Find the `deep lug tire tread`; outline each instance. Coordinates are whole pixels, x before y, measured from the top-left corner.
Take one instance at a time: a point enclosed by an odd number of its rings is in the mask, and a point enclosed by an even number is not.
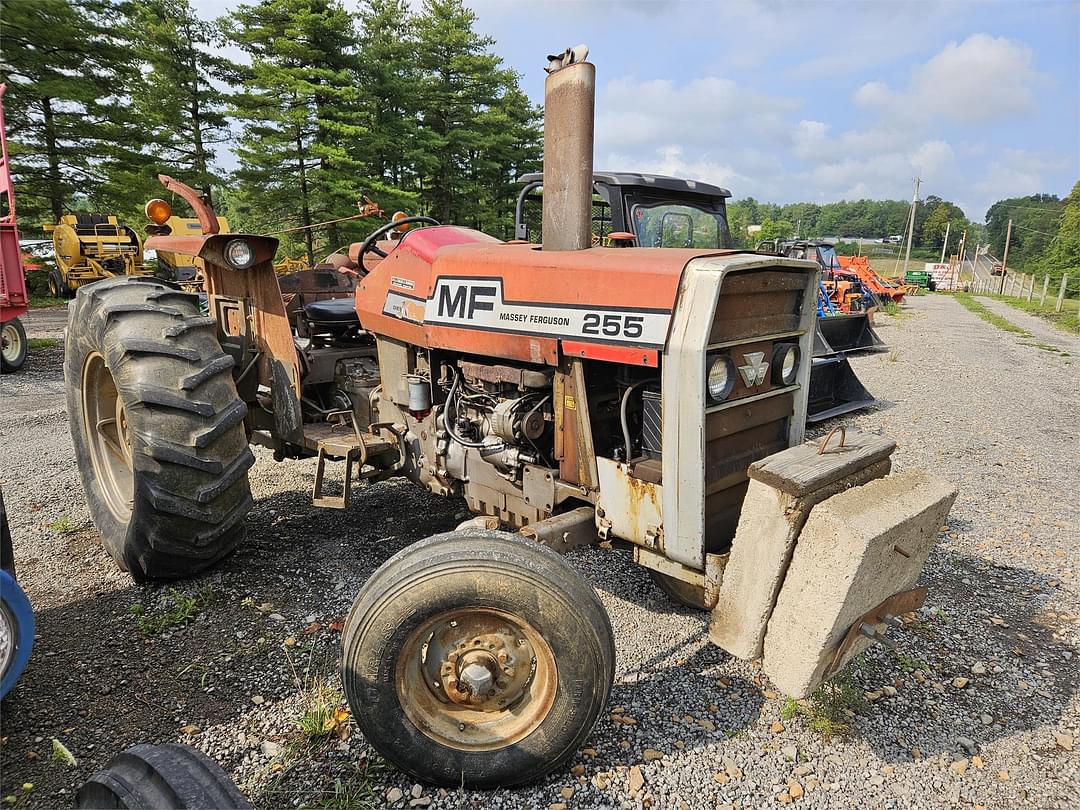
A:
[[[91,776],[79,789],[76,795],[76,808],[143,810],[148,807],[163,810],[250,810],[251,806],[220,766],[200,751],[185,745],[171,743],[160,745],[138,744],[114,756],[105,768]]]
[[[82,288],[71,308],[65,350],[65,373],[68,413],[78,464],[91,512],[107,552],[137,579],[188,577],[231,553],[245,536],[244,517],[253,505],[246,471],[255,461],[242,423],[247,409],[238,396],[225,355],[199,308],[198,297],[171,288],[167,283],[150,277],[116,277]],[[103,355],[124,404],[133,444],[135,491],[131,519],[122,524],[109,509],[96,483],[82,417],[82,368],[91,351]]]

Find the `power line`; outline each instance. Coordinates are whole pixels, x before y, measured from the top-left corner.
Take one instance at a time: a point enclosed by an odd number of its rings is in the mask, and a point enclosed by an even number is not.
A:
[[[1043,207],[1023,206],[1013,205],[1004,210],[1025,210],[1041,212],[1047,211],[1047,209]],[[1059,201],[1057,202],[1050,202],[1046,205],[1053,205],[1064,206],[1067,204],[1063,201]]]
[[[1016,223],[1014,227],[1052,238],[1050,239],[1056,238],[1057,234],[1052,234],[1048,233]]]

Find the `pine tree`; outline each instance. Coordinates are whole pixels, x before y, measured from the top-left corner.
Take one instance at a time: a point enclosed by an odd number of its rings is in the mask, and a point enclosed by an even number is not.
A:
[[[421,128],[418,133],[417,170],[421,176],[421,197],[436,219],[446,222],[466,222],[488,228],[496,218],[504,217],[511,171],[536,166],[539,155],[538,113],[518,88],[516,74],[502,67],[501,59],[489,51],[494,39],[479,35],[472,29],[477,17],[458,0],[426,0],[415,22],[417,63],[421,74],[419,86]]]
[[[354,144],[354,150],[367,167],[369,175],[397,188],[409,188],[415,184],[412,153],[418,121],[418,111],[416,94],[418,73],[415,63],[415,37],[413,31],[413,19],[406,0],[371,0],[358,11],[360,58],[357,68],[357,82],[361,92],[361,102],[366,130],[365,137]]]
[[[240,165],[235,174],[238,185],[235,200],[236,211],[248,229],[260,231],[280,230],[282,225],[302,228],[303,249],[310,264],[315,262],[316,246],[336,248],[361,234],[357,226],[345,224],[316,232],[310,226],[314,223],[349,215],[363,192],[362,166],[350,152],[349,145],[366,134],[360,115],[360,94],[354,83],[358,64],[356,31],[351,17],[336,0],[265,0],[257,6],[240,5],[229,22],[231,39],[248,53],[252,63],[241,71],[243,90],[233,98],[236,116],[245,123],[236,152]]]
[[[123,11],[111,0],[36,0],[0,3],[0,29],[4,41],[0,56],[0,79],[9,85],[5,106],[13,169],[26,229],[36,227],[45,219],[54,222],[66,211],[76,207],[127,211],[133,203],[132,193],[118,178],[145,165],[142,129],[134,122],[126,92],[136,77],[120,28],[109,22],[123,18]]]
[[[209,195],[212,184],[223,182],[214,165],[215,149],[229,138],[226,114],[226,95],[217,86],[228,80],[233,65],[211,50],[220,44],[221,36],[216,25],[198,18],[188,0],[133,0],[130,19],[132,55],[142,63],[144,75],[132,90],[135,111],[148,132],[150,149],[160,169]]]

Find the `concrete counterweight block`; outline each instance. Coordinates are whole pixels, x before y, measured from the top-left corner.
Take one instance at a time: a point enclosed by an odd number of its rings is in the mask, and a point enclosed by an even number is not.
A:
[[[750,478],[730,556],[721,581],[717,603],[713,610],[710,631],[710,640],[735,656],[747,660],[760,658],[767,625],[804,523],[815,505],[838,493],[887,475],[895,442],[869,434],[851,434],[843,446],[834,446],[822,454],[816,442],[793,447],[755,463],[748,471]]]
[[[919,470],[911,470],[864,484],[831,497],[814,506],[804,524],[768,624],[764,642],[763,669],[780,690],[795,698],[805,697],[873,642],[873,634],[885,631],[883,601],[914,586],[956,496],[956,487]]]

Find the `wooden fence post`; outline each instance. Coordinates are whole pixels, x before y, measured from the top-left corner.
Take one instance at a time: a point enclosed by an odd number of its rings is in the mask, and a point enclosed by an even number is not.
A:
[[[1067,284],[1068,274],[1063,274],[1058,295],[1056,301],[1055,312],[1059,312],[1061,311]]]
[[[1045,302],[1048,290],[1049,281],[1049,277],[1047,274],[1044,278],[1044,282],[1041,294],[1040,303],[1040,307],[1045,306]]]
[[[1028,289],[1026,299],[1029,302],[1031,302],[1033,296],[1033,292],[1035,283],[1035,274],[1031,274],[1031,278]]]

